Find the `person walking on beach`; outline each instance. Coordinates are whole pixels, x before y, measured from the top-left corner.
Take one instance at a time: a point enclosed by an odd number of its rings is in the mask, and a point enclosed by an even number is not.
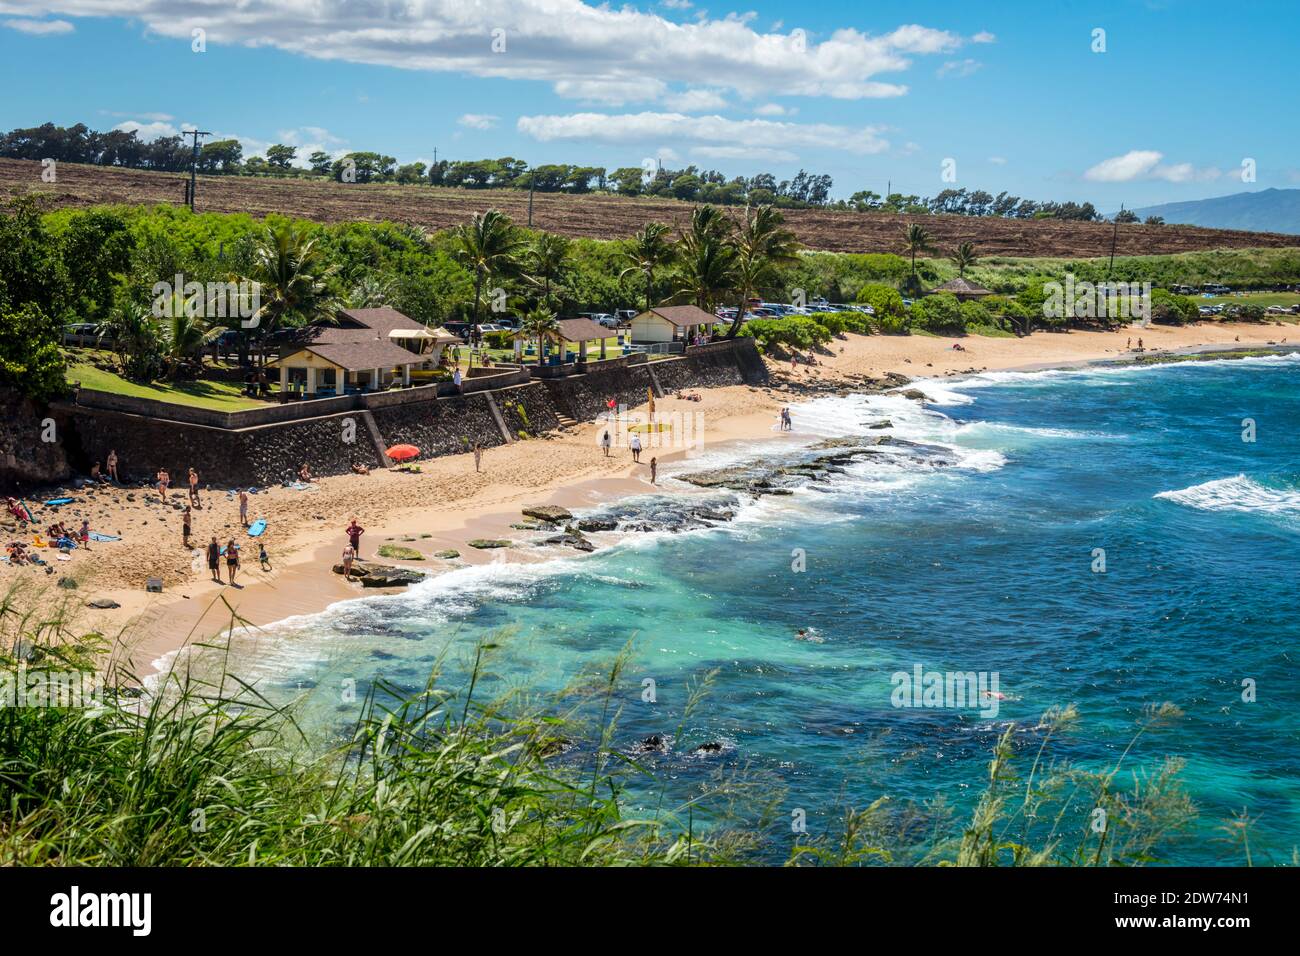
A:
[[[249,523],[247,516],[248,500],[247,489],[241,488],[238,495],[240,519],[242,527],[248,528]]]
[[[639,463],[639,457],[642,450],[642,445],[638,433],[634,432],[631,437],[629,445],[633,458],[634,462]]]
[[[788,406],[786,406],[781,409],[781,430],[786,431],[792,430],[792,423],[790,410]]]
[[[157,488],[160,498],[164,503],[166,502],[167,492],[170,479],[168,473],[165,468],[160,468],[156,475]]]
[[[481,470],[482,449],[479,443],[475,442],[473,448],[474,461],[476,473],[480,472]]]
[[[607,428],[601,436],[600,443],[605,457],[609,457],[611,446],[611,438],[609,430]]]
[[[183,548],[190,549],[190,539],[192,532],[192,513],[190,505],[186,505],[183,512]]]
[[[239,552],[233,538],[228,541],[226,552],[226,560],[230,586],[235,584],[236,573],[239,567]]]
[[[268,571],[272,570],[267,551],[264,542],[259,542],[259,562],[263,571]]]
[[[195,469],[191,467],[188,474],[189,492],[190,500],[196,510],[201,510],[201,504],[199,496],[199,477]]]
[[[657,458],[652,456],[650,463],[651,483],[657,485]]]
[[[342,560],[343,574],[345,581],[349,580],[352,573],[352,567],[356,554],[355,550],[350,544],[343,549],[342,556]]]
[[[117,470],[118,464],[118,459],[115,450],[110,450],[106,463],[107,470],[110,477],[115,484],[120,484]]]
[[[360,537],[364,533],[364,529],[358,524],[355,516],[353,516],[348,526],[345,530],[351,546],[356,556],[360,557]]]
[[[220,546],[215,533],[211,538],[210,542],[207,547],[207,561],[212,580],[219,584],[223,583],[221,579],[219,562],[220,560]]]

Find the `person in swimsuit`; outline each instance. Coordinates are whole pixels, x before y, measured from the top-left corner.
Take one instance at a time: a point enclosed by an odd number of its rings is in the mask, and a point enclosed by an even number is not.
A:
[[[160,468],[156,476],[157,484],[157,489],[161,499],[165,502],[167,495],[167,490],[169,482],[169,475],[165,469]]]
[[[219,584],[223,583],[220,576],[220,568],[219,564],[220,554],[220,546],[218,542],[217,537],[213,535],[207,548],[207,560],[211,575],[212,580]]]
[[[189,494],[191,502],[196,509],[201,510],[201,504],[199,496],[199,477],[195,469],[191,467],[188,474]]]
[[[115,484],[120,484],[120,480],[117,473],[118,459],[115,450],[110,450],[106,463],[107,470],[110,477]]]
[[[657,484],[657,457],[652,457],[650,461],[650,466],[651,480],[652,484]]]
[[[240,488],[238,497],[239,503],[240,520],[243,527],[247,528],[249,524],[247,517],[248,497],[246,489]]]
[[[83,520],[79,533],[79,540],[82,548],[89,550],[90,534],[90,523],[88,518]]]
[[[345,580],[349,580],[352,573],[352,567],[356,554],[355,550],[350,544],[343,549],[342,558],[343,573]]]
[[[481,471],[482,448],[480,444],[476,442],[473,447],[473,451],[476,473]]]
[[[183,514],[183,547],[189,550],[190,544],[190,539],[192,532],[192,514],[191,507],[187,505],[184,509]]]
[[[350,545],[354,552],[354,555],[359,558],[360,554],[360,537],[364,533],[364,529],[358,524],[354,515],[345,531]]]
[[[226,560],[229,579],[229,584],[234,585],[235,583],[236,573],[239,566],[239,553],[233,538],[228,541],[226,552]]]

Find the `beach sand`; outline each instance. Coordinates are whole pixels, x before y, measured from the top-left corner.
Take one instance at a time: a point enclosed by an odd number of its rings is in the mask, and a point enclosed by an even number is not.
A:
[[[273,570],[259,568],[256,542],[239,525],[237,500],[224,489],[205,490],[193,522],[193,548],[202,548],[213,534],[240,542],[243,565],[234,588],[212,582],[200,552],[182,548],[180,509],[189,496],[175,489],[164,506],[153,489],[100,488],[69,493],[78,500],[62,508],[57,518],[72,527],[88,516],[95,531],[122,536],[119,542],[96,543],[61,563],[45,550],[58,575],[76,579],[78,603],[108,597],[122,606],[107,610],[85,609],[79,627],[126,640],[138,673],[189,642],[206,639],[228,627],[234,614],[254,627],[322,609],[335,602],[384,591],[364,590],[331,572],[347,541],[343,529],[354,515],[365,529],[361,557],[370,559],[387,540],[422,552],[422,562],[379,561],[436,572],[460,566],[506,560],[542,560],[570,550],[550,548],[471,549],[471,538],[510,538],[525,506],[555,503],[576,510],[652,489],[647,462],[655,454],[663,465],[694,452],[672,448],[646,449],[638,466],[624,447],[603,456],[598,437],[608,423],[598,422],[484,451],[479,474],[469,453],[425,461],[419,474],[377,470],[372,475],[325,478],[304,492],[278,486],[250,496],[249,519],[266,518],[265,543]],[[966,351],[954,352],[951,337],[850,335],[832,341],[811,366],[770,361],[771,386],[699,389],[700,403],[664,397],[655,403],[660,420],[676,413],[701,415],[705,449],[729,443],[801,439],[774,429],[780,407],[797,399],[787,386],[834,385],[861,376],[942,377],[970,372],[1051,367],[1104,359],[1134,358],[1125,341],[1142,338],[1148,352],[1205,346],[1259,346],[1298,337],[1294,326],[1210,323],[1183,327],[1156,327],[1108,332],[1037,333],[1024,339],[971,336],[960,339]],[[42,586],[53,580],[38,569],[2,567],[0,587],[28,575]],[[462,558],[451,562],[432,557],[443,549],[458,549]],[[162,578],[163,593],[144,591],[149,577]],[[54,519],[47,508],[36,516],[42,529]]]

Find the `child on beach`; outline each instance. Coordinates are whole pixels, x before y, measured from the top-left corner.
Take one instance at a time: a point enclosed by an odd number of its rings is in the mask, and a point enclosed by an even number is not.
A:
[[[265,544],[263,542],[259,542],[259,560],[262,570],[267,571],[272,570]]]
[[[82,522],[78,537],[82,548],[90,550],[89,544],[90,540],[90,523],[88,518],[82,520]]]

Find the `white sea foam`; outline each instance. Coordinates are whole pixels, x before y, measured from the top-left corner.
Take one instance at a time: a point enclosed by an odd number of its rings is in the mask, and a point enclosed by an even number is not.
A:
[[[1300,489],[1271,487],[1255,481],[1243,474],[1214,480],[1178,490],[1160,492],[1154,496],[1200,510],[1257,513],[1290,517],[1300,516]]]

